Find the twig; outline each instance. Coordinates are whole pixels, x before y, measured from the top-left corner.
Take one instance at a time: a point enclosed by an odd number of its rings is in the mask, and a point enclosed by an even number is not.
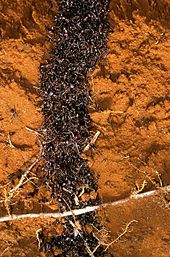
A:
[[[59,218],[71,216],[75,215],[75,216],[84,214],[90,212],[92,212],[98,209],[100,207],[98,206],[90,206],[92,207],[87,207],[82,209],[78,209],[61,213],[57,212],[51,213],[36,213],[22,214],[18,214],[20,215],[13,214],[10,216],[0,217],[0,222],[8,221],[13,220],[27,218]]]
[[[4,204],[6,209],[9,216],[11,217],[10,203],[10,199],[9,199],[7,190],[5,188],[4,190],[4,197],[5,195]]]
[[[89,246],[86,241],[85,239],[84,241],[84,239],[81,232],[80,233],[80,228],[76,225],[76,221],[75,224],[71,221],[69,221],[70,223],[73,227],[75,232],[74,233],[75,235],[79,235],[82,239],[85,246],[86,250],[88,253],[90,257],[95,257]]]
[[[147,184],[147,182],[145,179],[140,187],[137,182],[136,185],[136,189],[133,189],[131,193],[133,194],[137,194],[141,193]]]
[[[19,182],[14,188],[9,191],[8,192],[5,188],[4,193],[4,199],[0,201],[0,202],[4,202],[7,212],[11,219],[9,220],[12,220],[11,215],[10,206],[10,202],[11,200],[14,196],[15,193],[15,197],[19,191],[20,187],[22,186],[29,181],[31,181],[32,178],[27,179],[27,176],[29,173],[33,168],[42,158],[41,156],[37,158],[35,162],[34,161],[21,177],[20,181]],[[35,177],[34,178],[35,180]]]
[[[36,136],[41,136],[42,138],[42,135],[40,133],[33,129],[29,127],[25,127],[26,129],[27,130],[31,132],[35,133]]]
[[[85,145],[85,149],[84,147],[83,152],[85,152],[89,150],[91,146],[93,146],[98,138],[100,134],[100,131],[97,131],[91,140],[89,144],[88,143],[86,147]]]
[[[136,195],[131,195],[131,196],[121,200],[116,201],[109,203],[102,204],[97,206],[89,206],[82,209],[77,209],[60,213],[56,212],[52,213],[38,213],[20,214],[13,214],[10,216],[0,217],[0,222],[4,222],[7,221],[20,219],[27,218],[58,218],[72,216],[76,216],[91,212],[95,211],[101,208],[106,208],[104,207],[111,206],[122,205],[129,201],[130,200],[138,200],[142,198],[145,198],[153,196],[159,193],[160,192],[170,192],[170,185],[165,187],[158,189],[160,190],[154,190]]]
[[[16,193],[19,189],[25,182],[25,180],[27,177],[27,176],[29,173],[33,168],[42,158],[43,157],[40,157],[36,159],[25,172],[21,177],[21,178],[18,184],[12,189],[8,192],[8,200],[9,200],[13,197],[14,193]]]
[[[36,235],[38,243],[39,250],[41,247],[41,242],[42,244],[39,234],[42,233],[42,229],[41,228],[36,231]]]
[[[110,246],[116,242],[128,232],[128,229],[131,224],[135,222],[137,223],[139,221],[135,220],[133,220],[129,222],[126,226],[124,230],[117,238],[107,245],[106,249],[104,250],[107,251]]]
[[[0,256],[4,256],[4,253],[8,251],[12,246],[11,245],[7,247],[2,251],[4,252],[1,252]]]
[[[12,142],[11,140],[10,133],[8,133],[8,138],[6,142],[8,143],[11,148],[15,148],[15,147]]]
[[[109,235],[108,231],[103,228],[102,230],[98,230],[93,224],[91,224],[94,229],[97,230],[97,231],[100,235],[100,239],[95,233],[95,231],[93,234],[94,236],[98,241],[99,242],[95,249],[93,251],[93,255],[101,245],[104,246],[108,246],[108,243],[106,243],[106,239],[107,241],[109,237]]]
[[[78,235],[81,237],[85,246],[86,250],[88,253],[90,257],[95,257],[93,253],[87,243],[86,240],[85,241],[81,232],[81,228],[78,226],[78,222],[77,222],[75,217],[74,210],[73,212],[69,205],[63,197],[63,199],[64,201],[70,210],[70,212],[71,212],[74,219],[74,224],[71,220],[69,221],[72,226],[73,226],[74,230],[74,234],[75,236]]]
[[[88,245],[86,241],[84,241],[85,246],[88,253],[90,257],[95,257],[93,253]]]

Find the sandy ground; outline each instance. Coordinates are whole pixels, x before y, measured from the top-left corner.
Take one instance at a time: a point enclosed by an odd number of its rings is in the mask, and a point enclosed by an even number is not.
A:
[[[84,156],[89,159],[89,164],[98,179],[99,189],[99,194],[103,202],[110,202],[121,199],[134,193],[147,191],[170,184],[170,129],[170,107],[169,103],[170,99],[168,88],[170,80],[170,33],[169,29],[170,15],[170,1],[166,0],[152,1],[143,0],[125,1],[111,1],[109,17],[112,29],[108,42],[108,54],[89,76],[92,101],[89,107],[94,131],[101,131],[94,148]],[[37,157],[40,152],[40,144],[35,133],[41,126],[43,118],[41,114],[41,99],[39,95],[39,66],[46,58],[50,45],[47,38],[47,29],[51,27],[57,7],[54,0],[38,1],[0,1],[0,34],[1,38],[0,45],[0,141],[1,150],[0,155],[0,170],[1,216],[6,215],[10,210],[7,198],[9,190],[17,184],[21,175]],[[166,196],[149,198],[135,202],[131,201],[125,205],[114,207],[109,207],[99,212],[99,216],[110,236],[108,242],[114,241],[110,248],[115,257],[170,257],[170,219],[169,204],[170,196]],[[0,227],[0,256],[40,256],[36,234],[36,230],[40,228],[47,230],[49,234],[57,229],[57,233],[61,233],[63,228],[54,225],[54,220],[43,220],[39,219],[32,221],[28,220],[2,223]],[[41,211],[48,211],[56,209],[57,203],[44,204],[40,199],[49,194],[43,186],[43,181],[37,182],[36,175],[37,168],[32,170],[34,179],[27,182],[23,188],[12,199],[12,211],[17,213]],[[120,239],[116,239],[130,223],[126,233]]]

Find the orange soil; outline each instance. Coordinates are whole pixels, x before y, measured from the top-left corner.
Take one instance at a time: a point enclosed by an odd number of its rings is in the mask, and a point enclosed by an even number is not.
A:
[[[21,171],[24,172],[35,160],[40,153],[40,144],[34,132],[40,128],[42,123],[41,104],[41,100],[39,96],[39,66],[46,58],[49,50],[51,46],[47,38],[47,29],[51,27],[57,8],[55,0],[35,1],[9,0],[0,2],[0,35],[1,39],[0,44],[0,131],[0,145],[1,149],[0,156],[0,168],[1,172],[0,177],[0,186],[1,200],[5,195],[5,190],[9,190],[17,184],[21,175]],[[39,219],[32,221],[18,221],[14,224],[8,222],[0,225],[0,247],[1,251],[0,256],[39,256],[35,231],[44,225],[48,228],[49,219],[45,225],[43,220]],[[46,195],[41,187],[37,197],[25,199],[34,189],[33,184],[27,183],[17,196],[12,199],[12,207],[14,211],[19,213],[41,211],[48,211],[48,207],[43,207],[38,201],[40,197]],[[7,211],[4,205],[1,203],[1,216],[7,215]],[[32,182],[36,183],[36,178]],[[33,130],[32,132],[28,128]]]
[[[170,15],[170,2],[165,1],[147,1],[126,1],[112,1],[110,7],[111,11],[109,16],[113,31],[109,36],[108,48],[109,48],[107,56],[91,75],[92,105],[90,106],[91,116],[95,130],[99,130],[101,134],[95,144],[96,149],[88,154],[91,167],[97,175],[99,184],[99,193],[104,202],[114,201],[128,196],[144,186],[143,191],[148,191],[152,189],[170,184],[170,95],[168,89],[170,81],[170,33],[169,29]],[[170,256],[170,213],[168,207],[169,197],[165,199],[155,198],[141,200],[136,203],[132,202],[123,206],[106,208],[103,213],[102,218],[108,231],[112,231],[110,241],[115,240],[129,221],[137,219],[138,223],[132,223],[124,237],[112,244],[112,251],[115,257],[166,257]]]
[[[113,32],[109,34],[108,48],[108,54],[99,66],[89,76],[91,88],[92,102],[89,108],[95,131],[99,130],[101,133],[95,144],[95,151],[91,150],[86,156],[89,160],[89,164],[94,171],[98,179],[100,196],[105,203],[126,197],[143,185],[145,191],[170,184],[170,131],[169,106],[170,96],[168,89],[170,78],[170,33],[169,29],[170,15],[170,0],[153,1],[141,0],[128,1],[112,0],[110,6],[111,11],[109,17]],[[21,175],[20,170],[24,171],[36,158],[40,152],[39,142],[34,132],[26,128],[30,128],[36,131],[42,126],[42,116],[40,111],[39,84],[39,65],[46,58],[50,45],[46,37],[47,33],[46,28],[50,28],[57,8],[54,0],[36,1],[9,0],[0,2],[0,34],[1,38],[0,47],[0,73],[1,77],[0,102],[0,143],[1,147],[0,158],[0,186],[1,200],[5,194],[4,189],[8,190],[16,185]],[[127,233],[111,246],[110,251],[117,257],[170,257],[170,214],[168,208],[169,195],[165,198],[155,197],[138,201],[137,204],[132,201],[123,206],[109,207],[101,211],[99,215],[107,230],[111,232],[109,242],[115,240],[125,226],[132,220],[138,220],[129,226]],[[0,256],[39,256],[35,230],[41,228],[50,234],[56,226],[52,226],[53,220],[27,220],[8,222],[0,224]],[[42,185],[35,197],[24,199],[33,189],[33,185],[29,181],[12,202],[14,212],[47,211],[56,209],[56,203],[46,204],[39,204],[38,199],[46,194]],[[1,215],[7,215],[7,210],[2,202]],[[62,231],[58,226],[58,234]],[[10,179],[13,178],[13,185]]]

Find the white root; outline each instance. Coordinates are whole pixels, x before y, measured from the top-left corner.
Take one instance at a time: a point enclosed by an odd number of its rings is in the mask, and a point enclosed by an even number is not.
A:
[[[144,198],[150,197],[155,195],[161,192],[167,193],[170,192],[170,184],[169,186],[163,187],[157,190],[154,190],[147,192],[139,194],[133,195],[124,199],[116,201],[109,203],[102,204],[97,206],[89,206],[82,209],[77,209],[68,211],[61,213],[57,212],[51,213],[38,213],[20,214],[17,215],[15,214],[9,215],[11,216],[0,217],[0,222],[2,222],[20,219],[29,218],[59,218],[71,216],[76,216],[91,212],[95,211],[101,208],[104,208],[108,206],[113,206],[122,205],[131,200],[137,201],[138,200]]]

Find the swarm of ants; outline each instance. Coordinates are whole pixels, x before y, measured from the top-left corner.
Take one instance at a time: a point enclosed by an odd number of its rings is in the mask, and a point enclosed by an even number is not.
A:
[[[51,30],[52,40],[54,47],[48,61],[41,66],[41,89],[43,100],[43,106],[44,122],[42,130],[45,135],[43,146],[43,151],[46,162],[43,170],[46,177],[46,181],[52,192],[51,197],[56,198],[59,204],[59,210],[64,211],[87,206],[99,204],[98,197],[84,201],[80,200],[83,193],[89,194],[97,190],[97,185],[93,176],[92,172],[88,166],[87,161],[81,157],[81,153],[90,140],[90,119],[88,111],[89,97],[87,74],[95,65],[100,59],[106,51],[106,40],[109,28],[107,20],[108,4],[108,0],[60,0],[54,26]],[[95,248],[95,256],[105,256],[103,248],[100,246],[96,248],[98,241],[91,233],[87,233],[85,229],[85,225],[90,223],[96,227],[100,227],[94,214],[87,214],[82,216],[78,219],[82,230],[77,229],[77,233],[75,235],[75,218],[73,217],[65,222],[65,232],[61,236],[56,235],[52,236],[50,240],[45,240],[42,233],[39,237],[41,240],[41,246],[45,252],[51,252],[54,246],[62,250],[62,255],[57,254],[53,256],[76,256],[81,257],[92,256]]]

